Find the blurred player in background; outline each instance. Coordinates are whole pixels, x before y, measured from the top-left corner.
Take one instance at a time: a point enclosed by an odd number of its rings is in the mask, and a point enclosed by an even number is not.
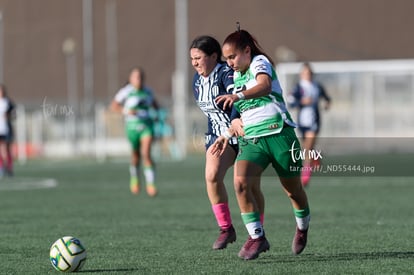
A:
[[[233,89],[233,70],[226,65],[221,59],[221,47],[218,41],[214,38],[210,36],[199,36],[192,41],[190,48],[190,56],[192,65],[196,72],[193,79],[193,88],[194,96],[198,106],[208,118],[208,127],[205,137],[206,158],[205,173],[205,177],[207,192],[217,223],[220,228],[220,235],[213,245],[213,249],[221,249],[226,248],[228,243],[233,243],[236,239],[236,233],[233,226],[228,201],[228,194],[224,182],[224,178],[227,171],[233,164],[238,151],[238,147],[236,138],[230,139],[229,145],[218,158],[211,153],[211,146],[218,137],[223,134],[230,125],[230,119],[231,109],[224,111],[221,106],[215,103],[216,96],[231,93]],[[264,209],[263,198],[259,187],[257,195],[261,206],[262,214]]]
[[[252,190],[265,169],[271,164],[277,173],[283,188],[291,202],[296,222],[296,231],[292,243],[292,250],[295,255],[302,252],[306,245],[310,214],[307,196],[301,183],[300,173],[301,161],[292,159],[290,150],[300,150],[300,145],[294,130],[295,126],[285,106],[281,88],[271,59],[263,51],[256,40],[247,31],[239,29],[227,37],[223,44],[222,51],[227,63],[234,71],[234,94],[219,96],[216,100],[225,109],[232,106],[240,113],[244,131],[235,133],[239,136],[239,153],[235,162],[234,179],[235,188],[242,219],[249,236],[238,255],[241,259],[248,260],[257,258],[259,254],[268,250],[270,246],[266,238],[258,207],[258,203],[253,195]],[[220,154],[227,146],[228,137],[222,134],[214,143],[212,153]],[[233,132],[234,128],[228,131]]]
[[[301,131],[303,149],[309,152],[314,149],[316,139],[320,129],[320,119],[319,102],[322,98],[325,102],[325,110],[329,109],[331,100],[322,85],[314,80],[314,75],[310,63],[303,63],[300,75],[300,80],[295,86],[292,93],[288,97],[288,101],[291,107],[298,107],[298,122],[300,133]],[[306,153],[303,164],[302,175],[302,183],[305,187],[309,183],[312,171],[313,161],[317,162],[315,165],[318,165],[317,160],[313,160],[309,158],[309,154]]]
[[[139,169],[142,157],[143,170],[146,186],[146,190],[149,196],[153,197],[157,195],[157,189],[155,183],[155,166],[151,154],[151,150],[154,134],[154,119],[150,114],[151,108],[158,109],[158,105],[151,90],[145,86],[145,76],[144,71],[140,68],[136,67],[131,70],[129,76],[129,80],[127,84],[117,92],[111,104],[111,109],[115,111],[123,114],[125,118],[126,134],[132,148],[132,154],[130,166],[130,189],[133,194],[137,194],[140,192]]]
[[[13,110],[14,112],[15,107],[14,103],[10,99],[7,94],[7,90],[5,84],[0,84],[0,176],[6,175],[11,177],[13,174],[13,159],[12,152],[11,148],[13,140],[13,130],[11,121]]]

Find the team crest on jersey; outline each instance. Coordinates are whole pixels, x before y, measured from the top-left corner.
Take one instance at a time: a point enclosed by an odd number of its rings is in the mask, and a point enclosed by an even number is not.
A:
[[[273,129],[277,129],[279,127],[278,123],[274,123],[276,124],[272,124],[268,126],[268,129],[273,130]]]

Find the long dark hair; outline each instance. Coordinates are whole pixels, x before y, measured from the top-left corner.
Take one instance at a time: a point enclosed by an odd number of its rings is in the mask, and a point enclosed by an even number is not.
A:
[[[272,65],[274,65],[274,61],[264,52],[262,48],[254,37],[247,31],[238,29],[238,30],[234,32],[227,36],[222,45],[227,44],[233,45],[236,49],[243,51],[246,47],[250,47],[251,51],[251,56],[253,59],[253,57],[258,55],[262,55],[266,56],[269,61],[270,61]]]
[[[195,38],[192,42],[190,46],[190,50],[194,48],[194,49],[198,49],[205,53],[206,55],[210,56],[215,53],[217,54],[217,60],[216,58],[217,63],[222,63],[223,61],[221,60],[222,54],[220,43],[214,38],[210,36],[206,35],[202,35]]]
[[[145,79],[146,75],[144,70],[143,67],[139,66],[135,66],[131,68],[130,68],[128,72],[128,76],[125,82],[124,81],[124,86],[130,84],[130,75],[131,75],[133,71],[137,70],[141,75],[141,83],[142,89],[145,85]]]

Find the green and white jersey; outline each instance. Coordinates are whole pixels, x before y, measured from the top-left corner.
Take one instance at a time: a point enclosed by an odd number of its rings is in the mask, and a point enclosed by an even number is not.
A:
[[[129,84],[120,89],[115,96],[115,101],[123,106],[123,112],[125,115],[125,119],[127,122],[132,121],[138,121],[147,120],[151,119],[150,114],[150,110],[153,105],[154,99],[152,91],[150,89],[146,88],[139,90]],[[135,114],[133,115],[128,114],[128,110],[129,111],[133,110]]]
[[[245,138],[252,138],[276,134],[281,132],[285,123],[295,128],[296,126],[287,110],[283,97],[282,90],[275,71],[272,65],[264,55],[259,55],[254,57],[247,71],[243,74],[240,72],[234,72],[234,93],[241,92],[257,85],[256,75],[264,73],[270,76],[272,80],[272,90],[269,95],[257,98],[237,101],[234,105],[236,109],[240,114],[244,126]]]

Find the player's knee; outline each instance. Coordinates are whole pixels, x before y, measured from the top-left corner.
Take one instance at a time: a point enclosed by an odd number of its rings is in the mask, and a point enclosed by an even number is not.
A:
[[[221,181],[223,180],[218,176],[219,175],[215,172],[206,172],[205,177],[205,179],[207,183],[216,184]]]
[[[235,188],[236,195],[241,195],[246,194],[249,190],[247,181],[242,180],[238,179],[240,180],[235,180],[234,185],[234,190]]]

